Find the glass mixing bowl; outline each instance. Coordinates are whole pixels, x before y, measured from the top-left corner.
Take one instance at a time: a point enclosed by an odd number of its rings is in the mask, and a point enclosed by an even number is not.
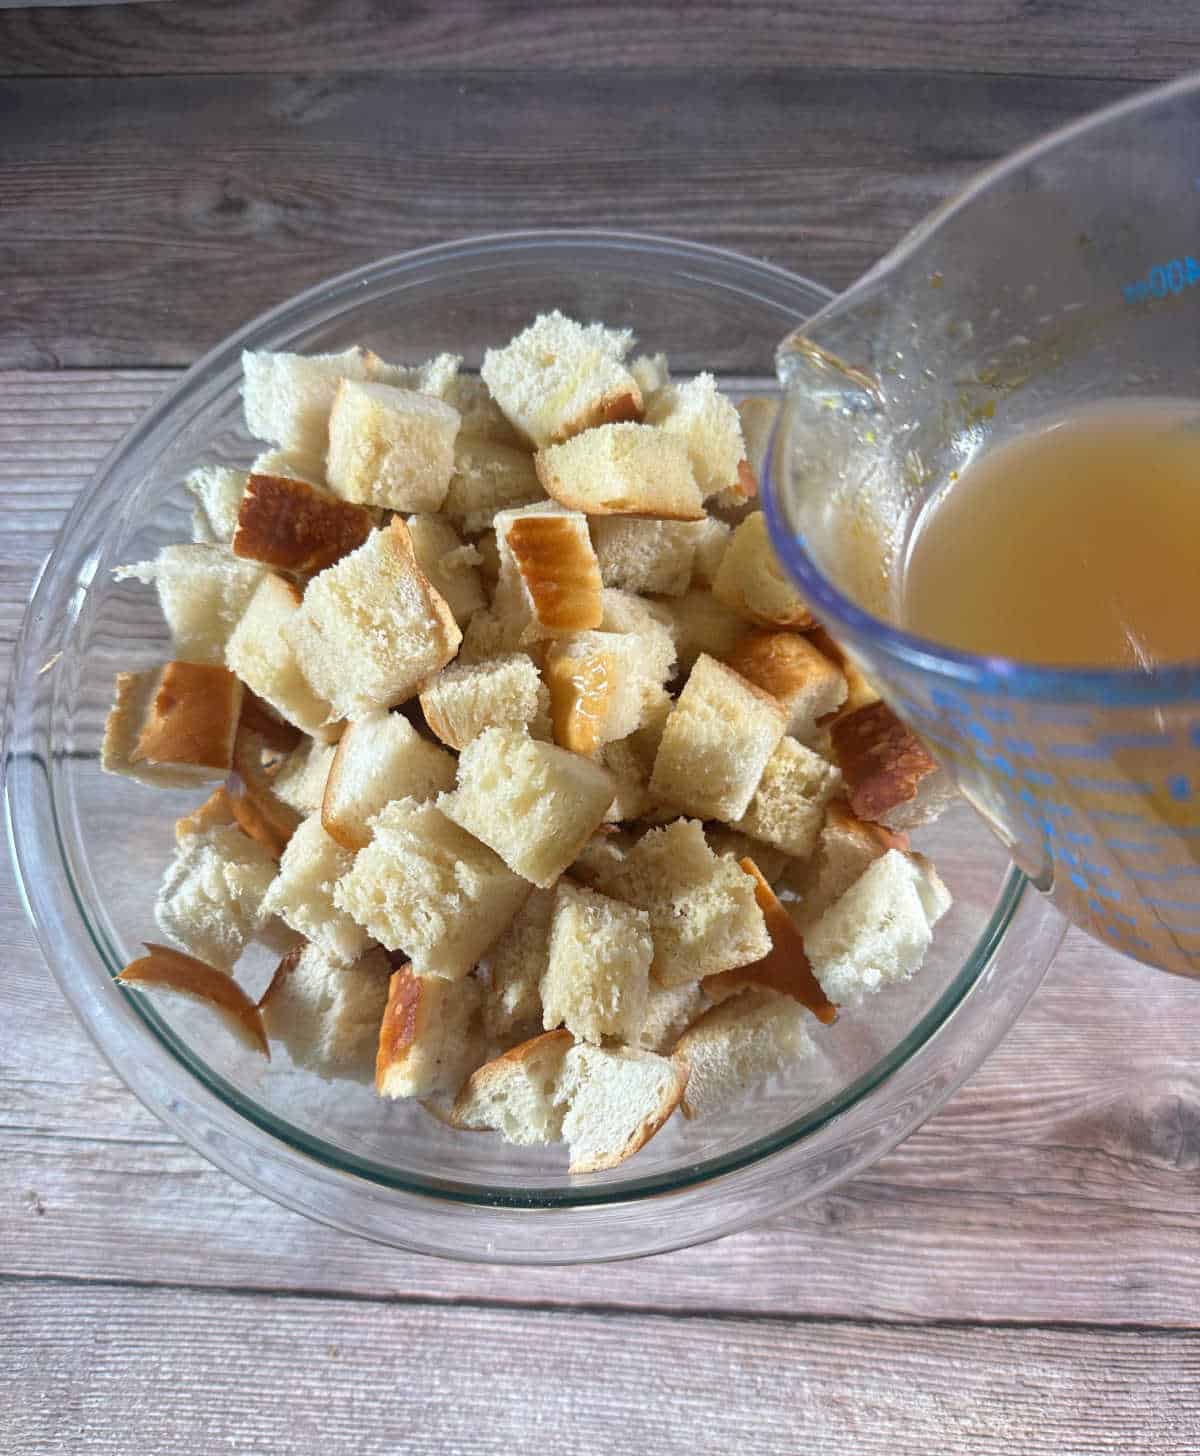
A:
[[[477,368],[484,346],[503,341],[545,309],[634,328],[646,351],[666,350],[677,374],[712,369],[731,392],[775,392],[769,369],[777,342],[830,298],[819,285],[729,252],[664,239],[609,233],[518,233],[435,247],[380,262],[321,285],[250,324],[193,367],[113,453],[71,515],[37,582],[17,650],[8,706],[5,807],[18,878],[48,964],[89,1035],[137,1097],[205,1157],[278,1202],[355,1234],[420,1252],[520,1264],[602,1260],[667,1250],[726,1233],[830,1188],[882,1155],[938,1108],[1002,1037],[1037,986],[1062,937],[1063,921],[1026,883],[965,805],[915,839],[934,859],[956,897],[920,976],[815,1031],[820,1055],[737,1110],[692,1124],[677,1115],[643,1151],[615,1171],[571,1178],[561,1148],[518,1149],[490,1136],[453,1132],[416,1104],[381,1102],[367,1085],[324,1081],[291,1065],[282,1047],[265,1064],[200,1006],[128,991],[112,979],[154,931],[154,891],[171,852],[174,819],[204,795],[156,790],[101,774],[96,756],[116,671],[145,668],[169,655],[169,642],[151,589],[113,580],[112,569],[189,537],[190,504],[181,482],[202,461],[246,465],[257,451],[240,420],[240,354],[244,347],[330,352],[360,341],[392,360],[412,362],[449,349]],[[243,983],[256,994],[272,969],[262,950],[238,967]]]

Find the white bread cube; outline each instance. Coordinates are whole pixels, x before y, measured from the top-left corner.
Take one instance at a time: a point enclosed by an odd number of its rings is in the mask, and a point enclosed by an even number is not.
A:
[[[787,879],[788,888],[798,895],[800,903],[792,908],[793,917],[801,927],[808,926],[846,892],[870,864],[892,849],[908,850],[907,837],[893,832],[880,825],[860,820],[843,799],[835,799],[827,805],[825,819],[814,854],[807,862],[791,862]]]
[[[460,415],[459,443],[467,439],[528,451],[529,442],[508,420],[481,378],[475,375],[458,372],[448,384],[442,396]]]
[[[737,407],[747,459],[756,477],[761,478],[772,432],[779,414],[780,402],[777,398],[759,396],[744,399],[738,402]]]
[[[544,671],[554,742],[577,754],[592,755],[603,745],[626,737],[641,726],[651,690],[660,687],[646,678],[637,638],[627,633],[583,632],[553,641],[546,652]]]
[[[551,920],[555,901],[555,890],[535,889],[528,897],[504,933],[491,947],[484,962],[489,974],[489,983],[483,1002],[484,1029],[490,1042],[511,1044],[515,1040],[526,1040],[542,1030],[541,982],[549,964],[549,944]]]
[[[444,352],[417,365],[404,365],[389,363],[370,353],[368,377],[377,382],[424,394],[452,403],[451,397],[457,388],[463,356]]]
[[[749,988],[705,1013],[678,1039],[671,1059],[689,1074],[681,1111],[689,1118],[713,1116],[742,1103],[769,1078],[785,1075],[796,1062],[815,1053],[815,1046],[806,1026],[806,1011],[795,1001],[766,988]]]
[[[334,892],[334,905],[350,915],[388,949],[410,956],[415,974],[460,980],[467,976],[496,940],[503,934],[530,892],[528,883],[510,871],[492,851],[450,820],[433,804],[404,799],[389,803],[376,818],[372,842],[354,858],[353,867],[343,875]]]
[[[258,1004],[269,1040],[283,1042],[293,1063],[323,1078],[347,1078],[370,1081],[373,1076],[380,1026],[388,1000],[389,967],[386,953],[375,947],[350,965],[329,959],[317,945],[305,944],[283,959]]]
[[[263,577],[225,647],[225,663],[252,690],[288,722],[315,737],[325,739],[338,736],[337,716],[328,700],[316,690],[303,669],[287,633],[301,607],[301,593],[293,584],[270,572]]]
[[[486,606],[487,600],[479,570],[479,554],[474,547],[466,544],[448,521],[434,515],[413,515],[406,519],[417,563],[435,589],[446,602],[460,628],[465,626],[475,612]]]
[[[703,653],[697,660],[665,724],[650,783],[651,793],[699,818],[717,818],[733,824],[746,813],[767,763],[784,735],[784,714],[776,702],[723,664]]]
[[[155,906],[155,920],[165,935],[197,959],[226,970],[238,960],[249,941],[263,930],[270,911],[264,900],[276,873],[276,864],[269,852],[234,825],[213,823],[195,833],[180,833],[176,853],[162,880]]]
[[[599,880],[600,891],[648,911],[654,946],[653,976],[663,986],[675,986],[760,960],[771,950],[771,940],[754,892],[754,881],[733,860],[715,855],[707,844],[701,824],[681,819],[666,827],[647,831],[625,856],[619,867]]]
[[[232,767],[234,746],[244,691],[239,679],[223,667],[185,662],[170,662],[142,673],[120,673],[115,680],[114,702],[107,719],[99,759],[104,772],[121,774],[151,785],[182,787],[225,778]]]
[[[482,1039],[478,1028],[479,985],[472,980],[451,981],[434,976],[419,975],[408,965],[400,967],[390,978],[386,1006],[378,1035],[375,1081],[377,1093],[386,1098],[424,1098],[438,1093],[455,1093],[482,1056]]]
[[[457,824],[495,851],[511,870],[540,887],[549,887],[571,863],[603,819],[613,796],[613,779],[602,767],[554,745],[535,741],[519,730],[494,727],[487,729],[464,749],[458,763],[458,789],[439,798],[437,806]]]
[[[691,469],[686,447],[680,440],[646,424],[622,423],[592,428],[562,444],[542,448],[534,458],[538,477],[547,494],[564,506],[593,516],[620,515],[643,516],[694,522],[704,518],[702,496]]]
[[[618,516],[596,516],[590,522],[591,537],[604,586],[639,593],[657,593],[665,595],[680,595],[688,590],[692,578],[698,533],[708,523],[648,519]]]
[[[502,349],[489,349],[484,356],[480,376],[506,416],[534,446],[544,446],[603,423],[641,418],[642,398],[636,382],[623,362],[633,341],[631,332],[611,330],[598,323],[583,325],[555,311],[540,316]]]
[[[715,854],[728,856],[739,862],[746,858],[752,859],[769,884],[775,884],[795,863],[790,855],[770,844],[741,831],[724,825],[711,825],[706,830],[706,837]]]
[[[251,464],[250,473],[284,477],[299,480],[322,489],[326,487],[323,456],[312,457],[273,447],[259,453]]]
[[[556,1096],[564,1057],[572,1045],[571,1034],[563,1029],[540,1034],[514,1047],[475,1070],[460,1091],[450,1118],[452,1126],[467,1130],[499,1132],[507,1142],[525,1146],[559,1141],[566,1107]]]
[[[454,445],[460,423],[457,410],[432,396],[384,384],[343,380],[338,386],[329,420],[329,448],[325,471],[331,489],[348,501],[405,512],[437,512],[444,502],[454,470]]]
[[[398,704],[415,695],[421,684],[453,657],[463,637],[448,606],[418,566],[407,526],[396,516],[386,529],[374,532],[367,543],[309,581],[301,607],[283,627],[283,635],[315,690],[328,698],[334,717],[354,719]]]
[[[295,478],[258,473],[250,473],[239,507],[236,529],[232,539],[232,554],[287,572],[305,574],[321,571],[364,543],[373,527],[372,515],[366,508],[335,498],[322,489]]]
[[[632,1041],[635,1046],[669,1056],[683,1033],[710,1005],[708,998],[699,982],[686,982],[670,987],[662,986],[652,979],[649,983],[646,1005],[641,1026]]]
[[[370,377],[372,355],[358,346],[336,355],[305,355],[271,351],[242,352],[243,402],[247,429],[253,437],[315,459],[323,457],[327,446],[329,418],[338,384],[343,379],[365,380]]]
[[[499,511],[517,508],[544,500],[545,495],[537,476],[532,455],[526,450],[460,434],[455,446],[455,466],[442,511],[466,535],[476,535],[488,529]]]
[[[665,683],[674,673],[676,665],[676,651],[672,620],[663,603],[649,601],[631,593],[611,588],[604,588],[601,598],[603,616],[599,625],[601,631],[633,634],[637,639],[639,653],[647,678],[654,682]]]
[[[771,544],[765,515],[758,509],[749,515],[735,529],[713,584],[714,596],[747,621],[759,626],[797,629],[813,625],[813,617],[806,604],[788,578]]]
[[[647,913],[563,878],[556,886],[550,931],[548,964],[540,985],[544,1030],[564,1025],[577,1040],[600,1044],[607,1036],[632,1043],[642,1026],[647,998],[649,970],[654,950]]]
[[[449,752],[424,739],[406,718],[397,713],[377,712],[350,723],[339,742],[326,781],[320,810],[323,829],[339,844],[353,852],[364,848],[372,838],[371,820],[392,800],[407,798],[420,802],[434,799],[438,793],[453,787],[457,763]]]
[[[802,742],[810,743],[820,735],[818,720],[835,711],[845,702],[847,694],[846,677],[839,665],[831,660],[806,638],[792,631],[768,629],[745,633],[725,658],[727,664],[779,702],[787,714],[787,732]]]
[[[690,587],[711,589],[732,536],[732,527],[725,522],[710,516],[706,521],[695,523],[693,566]]]
[[[533,737],[548,737],[550,696],[532,660],[523,653],[512,653],[477,663],[452,662],[432,679],[420,693],[420,705],[430,730],[450,748],[461,750],[488,727],[526,728]]]
[[[155,560],[116,568],[113,574],[117,581],[132,579],[155,585],[163,614],[172,635],[174,655],[177,659],[200,663],[224,664],[226,643],[266,573],[258,563],[237,560],[220,546],[188,544],[164,546]]]
[[[746,622],[712,594],[707,588],[693,588],[680,597],[659,599],[655,604],[659,618],[670,630],[674,643],[680,672],[689,673],[697,659],[702,653],[724,661],[747,630]]]
[[[768,761],[746,812],[733,827],[796,858],[805,859],[813,853],[824,821],[826,804],[841,789],[841,773],[835,766],[793,738],[784,736]]]
[[[520,653],[534,660],[533,654],[540,652],[540,643],[526,641],[527,620],[522,616],[514,616],[492,608],[475,612],[465,629],[461,645],[454,666],[476,665]],[[435,678],[428,679],[430,686]]]
[[[725,489],[736,482],[739,464],[746,454],[738,411],[730,400],[719,392],[714,375],[704,372],[682,383],[671,384],[657,392],[645,415],[646,422],[677,438],[685,445],[693,473],[704,499]]]
[[[278,873],[264,897],[264,910],[277,916],[298,933],[319,946],[327,957],[346,965],[356,960],[368,949],[369,939],[363,928],[336,903],[334,891],[339,880],[348,873],[355,857],[324,832],[318,814],[305,819],[293,833],[279,863]]]
[[[858,880],[805,931],[805,947],[815,973],[825,993],[836,1005],[855,1005],[885,985],[908,980],[920,968],[932,938],[931,914],[943,914],[949,899],[941,882],[932,883],[928,866],[897,850],[890,850],[867,867]]]
[[[337,750],[336,744],[305,740],[280,765],[271,782],[272,791],[283,803],[305,817],[320,811],[330,768]]]
[[[652,397],[671,384],[667,354],[661,352],[653,355],[641,355],[634,358],[629,365],[630,371],[637,382],[643,398],[644,408],[648,413]]]
[[[236,529],[238,513],[248,476],[246,471],[215,465],[206,465],[191,471],[185,479],[185,488],[195,501],[192,518],[192,536],[195,543],[227,545],[231,542]]]
[[[641,1149],[661,1128],[679,1104],[687,1081],[687,1069],[653,1053],[633,1048],[608,1049],[577,1043],[563,1057],[555,1097],[566,1105],[561,1134],[568,1143],[572,1175],[614,1168]]]
[[[494,605],[496,612],[530,624],[532,638],[598,627],[602,616],[602,583],[585,516],[548,502],[497,514],[495,524],[500,567]]]

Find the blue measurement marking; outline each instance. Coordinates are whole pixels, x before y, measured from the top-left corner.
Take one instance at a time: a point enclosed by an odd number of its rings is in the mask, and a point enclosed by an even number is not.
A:
[[[1200,282],[1200,265],[1191,255],[1150,267],[1145,277],[1122,286],[1122,293],[1127,303],[1136,304],[1145,302],[1152,298],[1161,300],[1169,295],[1177,295]]]
[[[1167,787],[1172,799],[1182,802],[1188,801],[1193,796],[1189,778],[1185,775],[1175,775],[1167,778]]]

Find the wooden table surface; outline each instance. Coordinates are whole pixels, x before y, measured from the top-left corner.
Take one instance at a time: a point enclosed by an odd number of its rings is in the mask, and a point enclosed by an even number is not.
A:
[[[705,1247],[635,1263],[524,1273],[395,1254],[316,1226],[249,1193],[178,1142],[125,1091],[71,1019],[41,961],[9,874],[0,890],[0,1449],[5,1456],[232,1452],[751,1451],[758,1453],[1191,1453],[1200,1452],[1200,991],[1125,963],[1074,933],[1016,1030],[938,1117],[865,1175],[784,1218]],[[325,276],[390,251],[496,227],[587,224],[662,230],[737,248],[843,286],[976,168],[1054,125],[1200,63],[1200,27],[1193,5],[1130,6],[1121,0],[862,0],[861,4],[435,3],[177,3],[0,11],[0,639],[9,651],[34,572],[95,464],[181,367],[250,315]]]

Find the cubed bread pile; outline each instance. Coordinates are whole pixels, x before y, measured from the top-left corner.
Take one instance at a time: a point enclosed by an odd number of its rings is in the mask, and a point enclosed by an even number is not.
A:
[[[153,585],[174,640],[174,660],[118,679],[101,755],[104,769],[169,788],[212,784],[211,796],[180,821],[155,911],[164,937],[123,978],[206,997],[259,1047],[281,1042],[294,1062],[325,1078],[372,1076],[381,1097],[419,1099],[458,1129],[492,1129],[516,1144],[566,1142],[573,1174],[614,1167],[641,1147],[671,1116],[712,1117],[811,1053],[835,1012],[917,972],[950,898],[932,865],[909,849],[905,831],[941,808],[945,788],[928,755],[818,627],[775,558],[755,495],[771,402],[731,403],[708,374],[674,380],[662,355],[631,358],[631,333],[548,313],[485,358],[478,378],[447,354],[415,367],[389,364],[364,347],[322,357],[257,352],[244,356],[245,421],[265,449],[247,472],[205,465],[190,476],[195,536],[117,574]],[[251,940],[274,946],[283,960],[256,1004],[233,970]]]

